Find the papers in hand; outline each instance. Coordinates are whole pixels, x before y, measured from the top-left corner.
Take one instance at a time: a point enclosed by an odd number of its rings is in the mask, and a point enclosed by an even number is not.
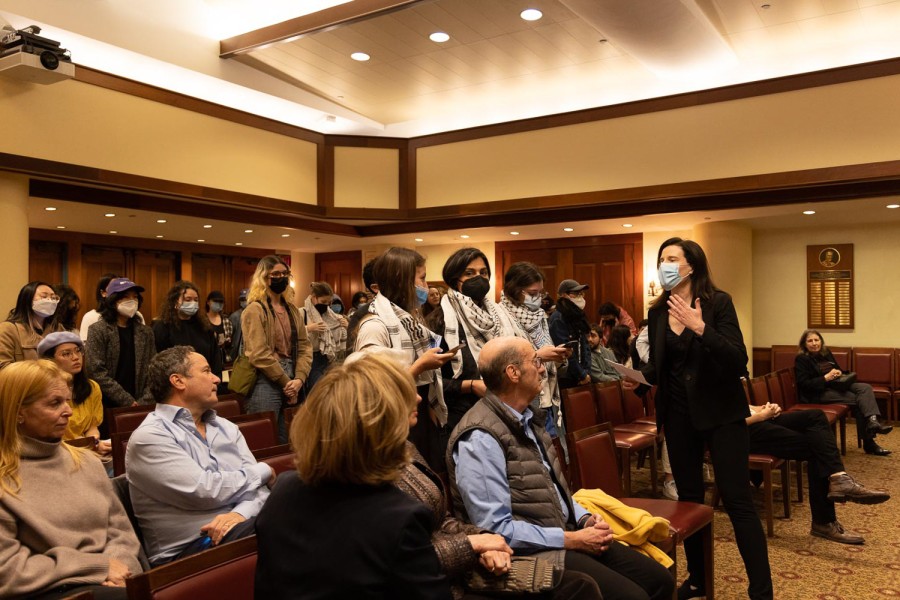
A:
[[[624,366],[615,362],[609,361],[609,364],[623,377],[641,384],[650,385],[640,371],[630,368]]]

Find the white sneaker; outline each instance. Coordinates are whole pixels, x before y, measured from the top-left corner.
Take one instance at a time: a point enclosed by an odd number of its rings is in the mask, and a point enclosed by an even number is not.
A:
[[[676,484],[674,480],[668,480],[663,482],[662,491],[663,496],[668,499],[675,501],[678,501],[678,495],[677,488]]]

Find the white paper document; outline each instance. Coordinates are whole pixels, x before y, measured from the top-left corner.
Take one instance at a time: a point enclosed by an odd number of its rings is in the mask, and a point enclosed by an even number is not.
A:
[[[650,385],[640,371],[626,367],[620,364],[610,361],[607,362],[623,377],[645,385]]]

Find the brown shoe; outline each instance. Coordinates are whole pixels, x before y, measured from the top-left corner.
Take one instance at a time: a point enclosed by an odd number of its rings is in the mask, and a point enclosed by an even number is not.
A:
[[[812,523],[811,535],[819,537],[840,543],[859,545],[864,543],[864,539],[860,536],[846,533],[841,524],[837,521],[825,524]]]
[[[833,475],[829,477],[829,490],[827,496],[830,501],[841,503],[848,501],[863,504],[876,504],[884,502],[890,498],[889,493],[870,490],[854,480],[849,474],[844,473],[839,475]]]

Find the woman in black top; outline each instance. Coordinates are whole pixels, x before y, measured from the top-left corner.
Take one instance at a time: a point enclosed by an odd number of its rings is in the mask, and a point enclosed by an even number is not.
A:
[[[672,468],[680,501],[704,502],[703,457],[705,449],[709,447],[718,486],[735,532],[735,538],[749,578],[748,594],[751,599],[772,599],[773,592],[765,533],[754,507],[749,486],[747,417],[749,413],[741,382],[748,359],[732,298],[713,285],[705,253],[697,243],[677,237],[664,241],[658,253],[659,280],[665,291],[649,309],[650,361],[642,370],[648,381],[657,384],[656,404],[657,424],[664,428]],[[694,535],[684,541],[689,577],[679,590],[679,599],[705,596],[705,576],[701,540]]]
[[[219,348],[217,337],[212,329],[204,311],[200,311],[200,294],[198,289],[192,282],[183,280],[177,282],[168,292],[162,306],[159,318],[154,320],[152,325],[157,352],[179,345],[192,346],[196,352],[204,356],[207,360],[211,370],[215,375],[221,378],[223,366],[223,356]]]
[[[865,453],[881,456],[888,455],[892,452],[875,443],[875,434],[888,434],[893,427],[881,424],[878,420],[880,413],[871,385],[863,383],[854,383],[848,386],[840,384],[837,380],[842,373],[832,353],[827,347],[821,334],[814,330],[805,330],[799,340],[799,352],[795,359],[795,376],[800,397],[806,402],[823,404],[842,403],[853,407],[855,417],[864,442]]]

